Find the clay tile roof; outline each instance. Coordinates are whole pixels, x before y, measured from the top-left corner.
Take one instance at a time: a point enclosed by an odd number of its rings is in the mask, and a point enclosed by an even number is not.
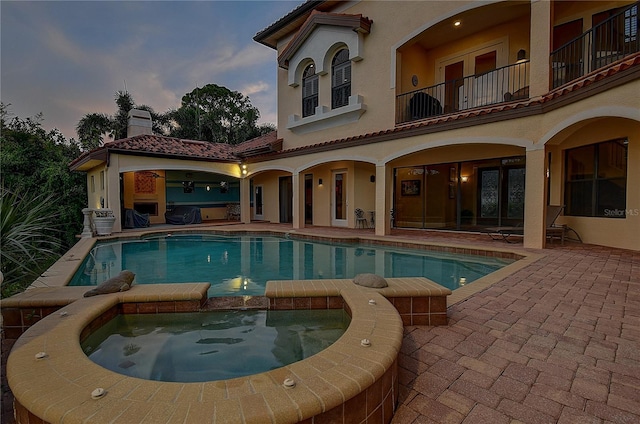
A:
[[[182,158],[203,159],[234,162],[239,159],[233,154],[233,146],[221,143],[212,143],[204,141],[187,140],[170,137],[155,135],[139,135],[133,137],[107,142],[103,147],[111,151],[120,151],[137,152],[152,156],[174,156]]]
[[[598,69],[578,79],[569,82],[555,89],[543,96],[543,101],[548,101],[590,85],[596,82],[619,73],[632,67],[640,65],[640,52],[637,52],[632,55],[626,57],[613,63],[606,67]]]
[[[237,145],[233,148],[235,154],[242,157],[251,156],[258,154],[266,153],[279,150],[282,148],[282,139],[278,139],[276,130],[269,133],[241,143]]]
[[[265,135],[257,137],[234,146],[228,144],[182,139],[158,135],[140,135],[123,139],[107,142],[102,146],[84,153],[70,163],[71,170],[75,168],[90,158],[104,158],[107,152],[128,153],[134,155],[154,156],[181,159],[189,159],[225,162],[240,162],[242,158],[280,150],[282,146],[282,139],[277,139],[277,133],[274,131]]]

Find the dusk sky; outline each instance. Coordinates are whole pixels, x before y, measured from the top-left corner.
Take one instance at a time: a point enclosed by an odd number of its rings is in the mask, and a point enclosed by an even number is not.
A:
[[[151,106],[157,113],[178,108],[182,96],[198,86],[214,83],[244,94],[261,113],[260,123],[276,123],[276,51],[253,41],[253,36],[301,4],[303,0],[269,1],[59,1],[2,1],[0,5],[1,49],[1,101],[9,106],[10,115],[26,118],[42,112],[44,116],[43,127],[47,129],[57,128],[68,138],[77,138],[75,127],[82,116],[92,112],[112,114],[116,111],[115,93],[126,88],[137,103]]]

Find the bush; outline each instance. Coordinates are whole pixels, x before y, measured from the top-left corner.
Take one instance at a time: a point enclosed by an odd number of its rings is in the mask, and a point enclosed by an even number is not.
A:
[[[57,215],[48,206],[52,196],[32,195],[21,196],[3,188],[0,191],[0,266],[3,276],[1,285],[2,297],[6,297],[21,291],[40,275],[59,255],[61,244],[56,231],[51,227]]]

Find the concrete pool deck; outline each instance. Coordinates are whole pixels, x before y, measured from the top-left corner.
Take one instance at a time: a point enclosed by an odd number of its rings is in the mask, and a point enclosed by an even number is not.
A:
[[[572,243],[543,250],[524,250],[521,245],[492,241],[483,235],[402,230],[394,230],[389,240],[407,240],[451,246],[469,246],[532,254],[536,257],[509,275],[494,275],[495,280],[456,301],[449,299],[449,325],[445,327],[406,327],[400,358],[400,401],[393,423],[453,422],[509,423],[514,422],[640,422],[640,253]],[[304,233],[342,237],[373,237],[373,230],[346,230],[322,228],[307,228]],[[233,230],[253,230],[286,231],[287,226],[269,224],[233,225]],[[2,422],[10,422],[4,413]]]

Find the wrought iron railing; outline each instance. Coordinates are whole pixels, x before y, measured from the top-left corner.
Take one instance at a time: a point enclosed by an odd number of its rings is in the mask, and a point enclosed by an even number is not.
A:
[[[486,73],[449,81],[403,94],[398,95],[396,99],[396,123],[398,124],[444,114],[453,113],[468,109],[521,99],[529,98],[529,61],[522,62],[502,67]]]
[[[622,10],[551,53],[551,70],[553,78],[552,87],[555,88],[632,54],[640,51],[640,40],[638,36],[638,10],[640,2],[637,2]]]

